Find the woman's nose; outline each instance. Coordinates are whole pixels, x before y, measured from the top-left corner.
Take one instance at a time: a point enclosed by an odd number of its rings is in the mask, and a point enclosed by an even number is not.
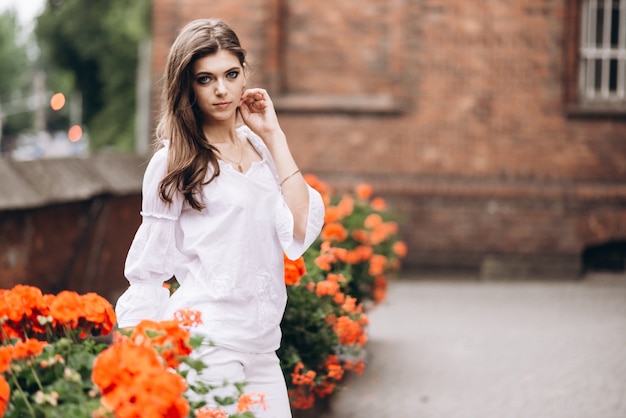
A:
[[[222,95],[226,93],[226,87],[224,81],[220,79],[218,79],[215,85],[215,93],[219,95]]]

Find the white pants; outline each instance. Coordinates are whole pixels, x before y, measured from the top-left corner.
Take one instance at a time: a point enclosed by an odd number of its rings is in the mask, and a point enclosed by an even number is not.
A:
[[[208,366],[200,376],[191,371],[188,377],[191,383],[196,378],[208,385],[221,386],[226,381],[230,383],[247,382],[243,393],[263,393],[267,410],[258,405],[253,406],[251,410],[257,418],[291,418],[292,416],[285,381],[276,352],[264,353],[246,353],[215,346],[207,346],[203,345],[192,352],[191,357],[200,360]],[[212,408],[218,406],[213,401],[213,395],[232,396],[236,394],[236,389],[230,385],[225,388],[212,390],[207,401]],[[223,408],[230,414],[236,413],[237,404]]]

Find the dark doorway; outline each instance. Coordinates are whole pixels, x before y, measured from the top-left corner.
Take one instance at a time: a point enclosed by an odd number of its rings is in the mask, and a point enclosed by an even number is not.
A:
[[[612,241],[605,244],[587,247],[583,252],[582,256],[583,262],[583,268],[585,272],[597,271],[612,272],[625,272],[626,256],[626,241]]]

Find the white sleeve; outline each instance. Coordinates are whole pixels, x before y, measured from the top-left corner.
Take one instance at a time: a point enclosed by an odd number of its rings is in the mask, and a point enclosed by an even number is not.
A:
[[[278,236],[282,249],[287,257],[294,260],[301,256],[315,240],[321,231],[324,222],[325,208],[322,198],[318,191],[307,185],[309,194],[309,201],[307,223],[304,240],[296,240],[293,235],[294,231],[294,220],[293,215],[281,195],[277,203],[275,224]],[[280,190],[278,173],[271,154],[260,137],[259,137],[248,127],[244,125],[239,128],[252,142],[255,146],[270,162],[270,166],[276,182],[276,187]]]
[[[314,189],[307,185],[309,194],[309,201],[307,222],[305,236],[303,240],[296,240],[293,235],[294,227],[294,220],[291,212],[284,199],[280,199],[279,206],[276,211],[276,228],[280,243],[283,250],[288,258],[294,260],[301,256],[317,238],[322,228],[324,221],[324,204],[320,194]]]
[[[167,148],[163,148],[153,156],[145,172],[142,191],[142,222],[134,238],[127,256],[124,274],[131,285],[117,301],[115,308],[119,327],[130,327],[145,319],[158,320],[169,298],[169,290],[163,287],[163,283],[173,276],[177,253],[175,238],[176,225],[182,206],[182,197],[177,192],[170,205],[160,199],[158,188],[161,180],[165,174],[167,163]]]

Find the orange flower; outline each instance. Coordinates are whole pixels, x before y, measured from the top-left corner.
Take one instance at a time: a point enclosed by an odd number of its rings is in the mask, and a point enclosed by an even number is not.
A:
[[[340,201],[337,206],[339,213],[340,218],[343,218],[352,214],[354,209],[354,200],[351,195],[347,194],[345,195],[344,195]]]
[[[310,370],[303,374],[300,373],[304,366],[303,362],[298,362],[294,368],[293,374],[291,372],[292,380],[293,385],[310,385],[314,383],[314,379],[316,375],[316,371]]]
[[[259,405],[265,410],[267,409],[265,402],[265,395],[258,393],[251,394],[244,394],[240,396],[237,407],[237,412],[246,412],[250,411],[252,406]]]
[[[344,312],[348,314],[352,314],[361,313],[362,311],[362,305],[361,303],[357,304],[357,298],[348,296],[349,297],[346,297],[344,302],[341,306],[341,308]]]
[[[337,292],[334,296],[333,298],[333,302],[337,305],[341,305],[344,303],[345,299],[346,298],[344,293],[342,292]]]
[[[386,202],[383,198],[379,197],[377,197],[371,200],[371,206],[375,211],[379,211],[380,212],[386,210],[387,206]]]
[[[341,380],[343,377],[344,372],[343,368],[339,365],[331,364],[332,365],[328,365],[328,377],[337,380]]]
[[[316,293],[319,297],[326,296],[334,296],[338,292],[340,288],[339,284],[335,281],[331,280],[325,280],[317,283],[316,288]]]
[[[327,206],[325,209],[324,218],[324,222],[325,224],[340,221],[341,217],[340,210],[338,207],[334,206]]]
[[[333,331],[337,334],[340,344],[345,345],[352,345],[363,346],[367,340],[364,328],[358,321],[353,320],[347,316],[340,316],[333,326]]]
[[[43,295],[40,289],[32,286],[24,285],[17,285],[10,291],[16,298],[20,300],[19,308],[20,308],[25,316],[28,317],[32,316],[34,312],[46,310]],[[19,306],[15,306],[16,309]]]
[[[45,329],[41,327],[37,320],[38,315],[48,316],[48,306],[40,290],[35,287],[24,285],[16,285],[10,290],[4,290],[0,291],[0,318],[3,318],[2,329],[6,335],[2,335],[2,339],[9,338],[24,338],[31,330],[37,332],[43,332]],[[24,319],[28,320],[25,322],[21,321]]]
[[[320,255],[314,259],[315,264],[323,270],[327,271],[331,269],[332,265],[338,261],[345,261],[348,252],[345,248],[332,247],[330,241],[323,241],[320,248]]]
[[[373,253],[373,248],[369,246],[365,245],[357,246],[354,250],[348,252],[345,262],[349,264],[356,264],[367,261],[369,260]]]
[[[346,279],[342,274],[338,274],[330,273],[327,276],[327,280],[329,280],[338,283],[343,283],[347,280]]]
[[[355,191],[356,196],[360,199],[366,200],[370,198],[372,195],[373,191],[372,187],[369,184],[365,183],[361,183],[356,186]]]
[[[362,374],[365,368],[365,365],[362,359],[359,359],[356,361],[347,360],[344,364],[344,369],[346,370],[350,370],[355,371],[358,375]]]
[[[292,374],[292,383],[295,385],[309,385],[313,382],[316,375],[315,371],[310,370],[303,374]]]
[[[379,214],[375,213],[372,213],[367,216],[364,221],[364,226],[369,229],[373,229],[379,225],[383,222],[382,218]]]
[[[40,354],[48,343],[44,341],[40,341],[32,338],[25,341],[20,341],[15,344],[13,352],[13,359],[21,359]]]
[[[302,277],[306,274],[306,266],[303,257],[300,257],[296,260],[291,260],[284,255],[284,261],[285,283],[287,285],[297,285]]]
[[[332,250],[331,251],[337,261],[341,261],[345,262],[348,251],[347,249],[339,247],[334,247],[330,249]]]
[[[352,238],[356,241],[364,244],[368,242],[369,240],[369,232],[366,231],[361,229],[354,229],[351,234]]]
[[[144,371],[163,367],[155,350],[148,347],[138,346],[129,341],[125,343],[113,344],[105,350],[95,359],[92,371],[92,380],[100,388],[102,393],[106,394],[114,390],[117,386],[132,383],[134,377]]]
[[[89,292],[81,297],[82,309],[82,316],[87,323],[88,327],[97,329],[104,335],[110,334],[116,322],[116,316],[112,306],[106,299],[93,292]]]
[[[339,242],[343,242],[347,237],[347,231],[342,224],[337,222],[332,222],[334,223],[329,223],[324,226],[321,232],[321,236],[323,240],[328,241],[335,240]]]
[[[406,256],[407,252],[407,246],[405,242],[401,241],[396,241],[392,246],[392,251],[399,257],[403,258]]]
[[[385,299],[387,290],[387,281],[384,275],[380,275],[375,278],[375,281],[373,295],[374,302],[379,303]]]
[[[353,251],[348,251],[346,255],[345,262],[349,264],[358,264],[361,260],[359,255],[357,251],[351,250]]]
[[[327,271],[331,269],[331,264],[335,262],[335,257],[331,254],[321,254],[320,256],[316,257],[314,261],[316,265],[320,268],[325,271]]]
[[[202,323],[201,311],[192,310],[188,309],[178,309],[174,314],[175,320],[179,322],[181,326],[188,327],[194,327]]]
[[[319,398],[323,398],[330,395],[335,391],[336,385],[336,384],[328,380],[324,380],[320,385],[315,388],[315,393]]]
[[[323,197],[332,193],[332,191],[330,187],[316,176],[312,174],[305,174],[304,176],[305,180],[311,187],[319,192]]]
[[[192,349],[188,343],[190,336],[189,331],[183,328],[177,320],[154,322],[156,321],[144,320],[134,327],[130,340],[139,345],[150,347],[154,347],[168,366],[175,369],[179,366],[181,357],[189,355]]]
[[[187,385],[181,376],[165,369],[153,369],[136,376],[132,384],[117,387],[114,391],[102,396],[103,401],[107,402],[115,412],[115,418],[134,418],[138,417],[155,418],[163,417],[174,418],[187,418],[189,411],[189,404],[183,396]]]
[[[113,344],[101,353],[95,360],[92,372],[92,380],[99,387],[102,394],[102,403],[108,409],[114,412],[117,418],[146,417],[162,417],[181,418],[186,417],[189,411],[188,403],[183,396],[187,388],[186,384],[181,376],[168,370],[164,364],[160,361],[156,351],[150,347],[136,345],[129,340],[124,343]]]
[[[354,368],[354,371],[359,375],[361,375],[363,372],[365,368],[365,364],[363,360],[359,359]]]
[[[335,355],[333,354],[329,354],[326,359],[325,362],[326,367],[328,367],[330,365],[336,365],[340,364],[339,358]]]
[[[80,316],[84,309],[84,304],[83,300],[78,293],[65,290],[56,295],[49,298],[50,308],[50,315],[52,316],[54,325],[69,326],[72,328],[77,328]]]
[[[356,249],[360,254],[363,261],[369,260],[372,257],[373,253],[373,249],[371,246],[367,245],[361,245],[356,248]]]
[[[228,418],[228,415],[226,411],[220,408],[213,408],[209,406],[205,406],[196,410],[194,417],[197,418]]]
[[[5,371],[9,370],[13,356],[13,352],[14,348],[11,344],[6,346],[0,346],[0,373],[4,373]]]
[[[392,235],[396,234],[398,229],[397,223],[393,222],[380,223],[382,224],[377,225],[371,233],[370,238],[370,242],[374,245],[380,244],[385,241]]]
[[[381,275],[384,271],[385,266],[387,262],[387,258],[383,255],[375,254],[370,257],[369,275],[374,276]]]
[[[4,377],[0,376],[0,416],[4,416],[8,406],[10,398],[10,387]]]
[[[309,409],[313,406],[315,402],[315,398],[314,393],[308,391],[307,387],[303,386],[299,386],[295,389],[292,389],[288,391],[292,406],[298,409]]]

